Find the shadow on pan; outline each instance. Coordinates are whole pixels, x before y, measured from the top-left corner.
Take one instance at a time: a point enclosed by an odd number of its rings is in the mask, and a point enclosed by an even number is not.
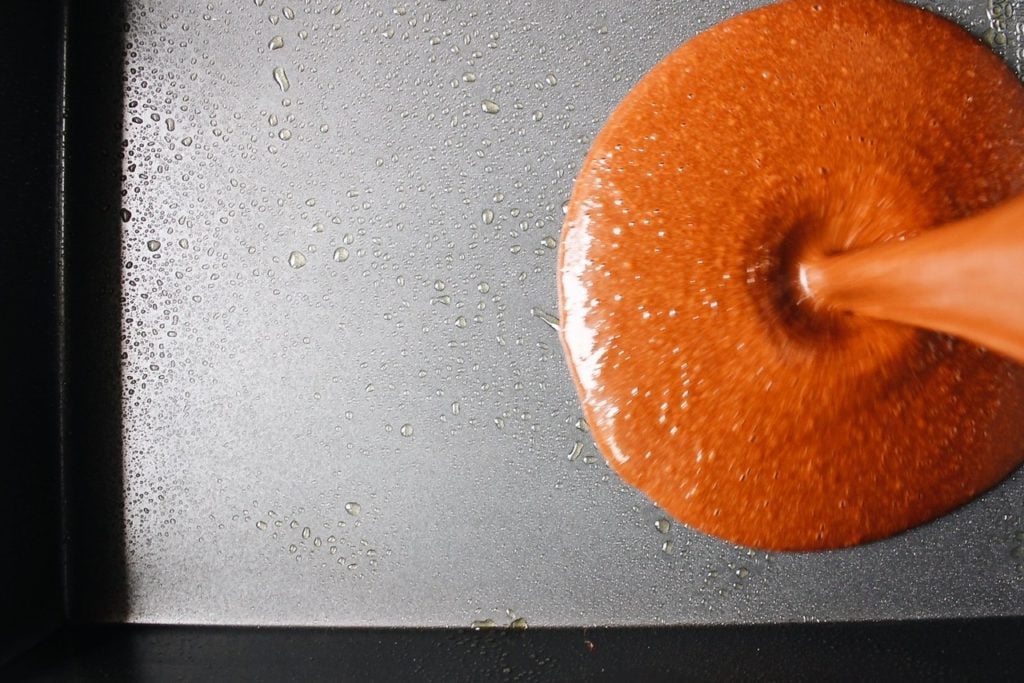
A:
[[[122,223],[130,218],[122,212],[123,108],[125,9],[123,2],[69,2],[68,7],[66,78],[65,196],[63,270],[64,314],[64,455],[66,610],[71,622],[122,621],[127,612],[123,485],[122,404],[124,397],[121,372]]]
[[[0,72],[0,90],[8,98],[2,114],[4,146],[0,152],[0,181],[4,210],[0,272],[2,279],[0,342],[5,351],[0,382],[0,496],[5,516],[0,567],[0,663],[72,619],[120,620],[126,612],[122,485],[120,345],[120,152],[122,97],[123,10],[118,3],[80,3],[67,0],[42,0],[11,7],[0,27],[6,62]]]

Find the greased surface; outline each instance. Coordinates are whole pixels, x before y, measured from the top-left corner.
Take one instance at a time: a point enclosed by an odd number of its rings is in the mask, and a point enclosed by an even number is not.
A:
[[[578,178],[563,233],[559,280],[563,342],[595,439],[618,473],[687,525],[737,543],[772,549],[813,549],[845,546],[887,536],[942,514],[990,487],[1021,463],[1024,452],[1024,371],[1016,364],[957,339],[902,326],[812,310],[793,287],[796,262],[808,254],[829,253],[917,232],[972,214],[1020,192],[1024,183],[1024,90],[998,58],[958,27],[921,10],[885,0],[857,2],[788,2],[738,16],[694,38],[653,69],[621,103],[597,139]]]

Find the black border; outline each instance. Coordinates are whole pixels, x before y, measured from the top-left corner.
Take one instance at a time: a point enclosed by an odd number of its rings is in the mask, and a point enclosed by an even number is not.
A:
[[[616,681],[709,680],[1019,680],[1024,667],[1024,621],[1017,619],[980,620],[710,627],[550,629],[484,631],[423,629],[348,629],[115,626],[72,629],[48,641],[5,673],[13,680],[93,681],[111,678],[144,681],[225,679],[246,681],[371,680],[599,680]]]
[[[63,27],[61,3],[45,0],[15,8],[5,6],[1,28],[5,64],[0,70],[0,89],[6,100],[0,114],[3,124],[0,139],[0,191],[3,197],[2,247],[0,251],[0,346],[4,347],[0,385],[2,392],[0,458],[0,499],[5,519],[0,556],[0,661],[58,626],[63,619],[59,414],[60,389],[59,200]]]

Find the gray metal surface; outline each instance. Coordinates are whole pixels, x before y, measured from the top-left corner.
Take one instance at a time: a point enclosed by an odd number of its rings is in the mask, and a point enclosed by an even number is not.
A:
[[[650,66],[692,34],[755,3],[430,1],[385,3],[295,0],[132,1],[126,62],[124,274],[125,506],[131,622],[466,626],[475,620],[524,618],[530,625],[691,623],[1024,614],[1024,472],[955,514],[894,539],[850,550],[815,554],[764,554],[724,544],[675,524],[659,529],[660,511],[613,475],[576,422],[581,413],[554,332],[538,310],[555,311],[555,258],[564,202],[588,145],[612,107]],[[1012,18],[992,31],[993,19],[1021,6],[964,2],[937,9],[991,41],[1019,68],[1020,25]]]

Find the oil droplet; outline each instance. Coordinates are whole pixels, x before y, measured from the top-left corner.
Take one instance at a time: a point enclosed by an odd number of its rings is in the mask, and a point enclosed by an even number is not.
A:
[[[189,247],[189,243],[187,239],[183,238],[181,239],[180,239],[178,243],[181,248],[186,249]]]
[[[319,129],[321,133],[325,133],[329,131],[329,127],[328,124],[322,124]]]
[[[477,79],[475,72],[467,72],[469,71],[463,73],[462,78],[463,81],[469,83],[475,82]]]
[[[525,618],[521,617],[517,617],[511,621],[510,626],[512,630],[522,631],[528,629],[528,624]]]
[[[451,404],[451,411],[453,415],[459,415],[460,413],[460,402],[456,401]]]
[[[445,282],[439,279],[434,282],[433,286],[436,291],[443,291],[446,286]]]
[[[284,47],[284,38],[280,35],[276,35],[271,38],[268,44],[269,49],[274,50],[280,49]]]
[[[159,250],[162,244],[157,240],[150,240],[146,242],[147,249],[151,252],[155,252]]]
[[[292,554],[296,553],[298,548],[295,544],[290,544],[288,548],[289,553]]]
[[[289,528],[294,529],[298,528],[299,525],[298,521],[293,519],[289,524]]]
[[[669,520],[665,518],[659,518],[655,523],[655,527],[658,532],[662,534],[666,534],[670,531],[671,525]]]
[[[270,126],[277,126],[279,122],[279,120],[276,114],[270,114],[268,118],[268,122]]]
[[[174,132],[176,125],[174,118],[166,118],[165,123],[166,127],[169,132]]]
[[[589,425],[584,417],[579,417],[573,425],[579,430],[585,432],[589,432]]]
[[[289,255],[288,262],[291,267],[295,269],[301,268],[307,264],[307,258],[301,251],[292,251]]]
[[[352,516],[358,516],[361,512],[361,505],[357,502],[349,502],[345,504],[344,508],[347,513]]]
[[[557,241],[551,236],[546,236],[541,240],[541,244],[545,247],[549,249],[555,249],[557,246]]]
[[[455,325],[460,328],[465,328],[467,325],[467,319],[463,316],[458,316],[455,321]]]
[[[555,316],[550,314],[539,308],[533,307],[530,312],[533,316],[539,319],[555,330],[559,330],[559,319]]]
[[[401,425],[400,434],[405,437],[409,437],[413,436],[414,430],[412,425],[408,423]]]
[[[481,104],[481,107],[484,112],[490,114],[496,114],[501,110],[498,104],[492,100],[488,99],[484,99]]]
[[[548,73],[545,77],[545,83],[550,86],[554,86],[558,83],[556,76],[552,73]]]
[[[119,212],[119,216],[122,222],[127,222],[131,220],[132,214],[129,210],[125,208],[121,208]]]
[[[294,20],[295,16],[295,13],[293,9],[287,6],[282,8],[282,13],[285,18],[289,20]]]
[[[470,627],[474,630],[478,631],[483,630],[496,628],[497,626],[496,622],[490,618],[480,620],[475,620],[471,622]]]
[[[481,294],[485,294],[489,292],[490,288],[489,284],[485,281],[478,283],[477,289]]]
[[[290,83],[287,75],[283,67],[278,66],[273,69],[272,75],[275,82],[279,87],[282,92],[288,91],[290,87]]]
[[[307,526],[302,529],[301,535],[303,539],[308,539],[311,535],[311,531],[310,527]]]
[[[568,461],[574,461],[580,455],[583,449],[583,443],[579,441],[575,441],[573,445],[571,450],[568,455]]]
[[[344,262],[348,260],[349,256],[349,250],[345,247],[342,246],[337,248],[334,252],[333,257],[336,262]]]
[[[736,576],[741,579],[744,579],[748,577],[750,573],[749,569],[745,567],[740,567],[736,569]]]
[[[561,208],[563,215],[567,215],[568,214],[569,206],[569,200],[566,200],[562,203]]]
[[[493,223],[495,215],[492,209],[488,208],[483,210],[481,215],[481,219],[483,223],[489,225]]]
[[[535,110],[532,114],[531,117],[534,122],[540,122],[543,118],[543,112],[539,110]]]
[[[267,529],[267,524],[264,520],[260,520],[256,522],[256,528],[262,531]]]
[[[278,137],[283,141],[291,140],[292,134],[289,129],[281,129],[278,134]]]
[[[671,554],[674,548],[672,540],[668,539],[663,542],[661,546],[661,551],[666,554]]]
[[[193,143],[193,139],[191,136],[187,136],[181,140],[181,144],[186,147],[190,147]]]

